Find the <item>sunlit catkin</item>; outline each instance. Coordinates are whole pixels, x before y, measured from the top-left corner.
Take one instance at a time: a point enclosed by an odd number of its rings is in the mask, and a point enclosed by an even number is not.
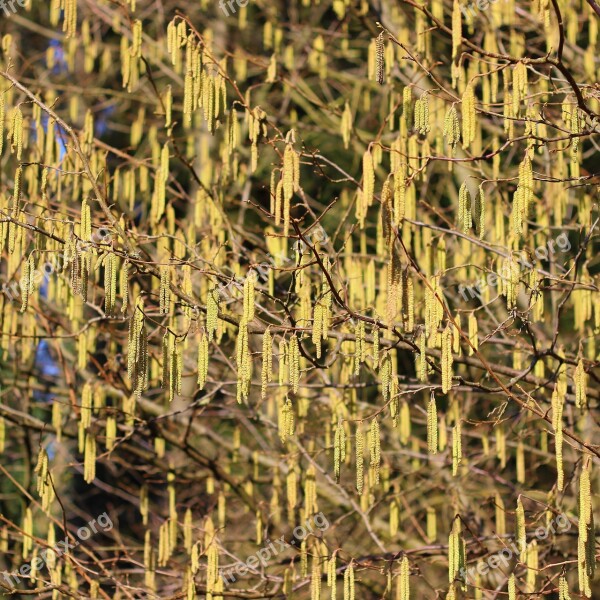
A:
[[[520,560],[524,561],[527,546],[526,537],[526,527],[525,514],[520,494],[517,501],[517,506],[515,515],[516,521],[516,529],[515,533],[517,541],[517,546],[520,553]]]
[[[262,345],[262,359],[261,382],[261,398],[265,399],[268,385],[273,379],[273,374],[272,359],[273,347],[272,336],[269,328],[267,328],[263,334]]]
[[[364,437],[362,429],[361,422],[356,424],[355,445],[356,467],[356,488],[359,495],[362,494],[364,482]]]
[[[578,408],[583,409],[587,408],[587,377],[584,366],[583,360],[579,359],[578,363],[574,371],[575,399],[577,409]]]
[[[373,481],[376,485],[379,483],[380,473],[381,454],[380,443],[380,430],[377,418],[373,418],[370,426],[368,438],[369,445],[370,465],[370,469],[373,475]]]
[[[198,350],[198,362],[197,366],[198,370],[197,381],[199,388],[203,389],[207,381],[209,358],[209,346],[208,337],[204,332],[200,338]]]
[[[343,600],[355,600],[355,590],[354,571],[352,562],[350,562],[346,569],[344,573],[344,595]]]
[[[442,333],[441,363],[442,379],[442,392],[446,393],[452,388],[453,366],[452,343],[452,328],[449,323]]]
[[[346,459],[346,436],[345,429],[341,421],[335,426],[334,443],[334,473],[336,480],[339,480],[341,469],[341,465]]]
[[[458,227],[462,229],[466,233],[472,226],[472,216],[471,195],[466,182],[463,182],[460,188],[459,193],[458,218]]]
[[[465,148],[469,147],[475,139],[476,133],[476,123],[477,123],[475,107],[475,95],[472,83],[468,83],[463,93],[461,106],[462,108],[462,141]]]
[[[594,576],[595,568],[595,537],[591,489],[591,460],[586,457],[580,476],[579,489],[579,521],[578,544],[578,564],[579,588],[582,594],[589,598],[593,596],[590,583]]]
[[[427,408],[427,438],[428,450],[430,454],[436,454],[438,450],[438,423],[436,403],[434,395],[432,395]]]

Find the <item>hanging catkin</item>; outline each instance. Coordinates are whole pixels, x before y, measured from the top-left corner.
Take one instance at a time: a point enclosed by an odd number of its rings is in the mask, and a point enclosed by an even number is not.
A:
[[[460,188],[459,193],[458,218],[458,227],[462,229],[466,233],[472,226],[472,216],[471,195],[466,182],[463,182]]]
[[[361,422],[358,422],[356,426],[355,444],[356,468],[356,488],[360,496],[362,494],[364,482],[364,438],[362,430]]]
[[[451,156],[455,156],[456,147],[460,139],[460,125],[457,111],[455,105],[452,105],[447,111],[444,119],[443,136],[448,144],[451,148]]]
[[[198,366],[197,364],[198,371],[197,382],[200,389],[203,389],[206,383],[208,371],[209,357],[209,347],[208,336],[204,333],[202,333],[200,338],[198,352]]]
[[[591,460],[586,457],[580,476],[579,489],[579,524],[578,547],[578,564],[579,588],[582,594],[589,598],[593,597],[590,583],[594,576],[595,568],[595,536],[592,501],[591,490]]]
[[[385,82],[385,58],[384,35],[383,31],[376,37],[376,80],[378,84],[383,85]]]
[[[453,428],[452,437],[452,475],[455,476],[458,474],[458,468],[462,461],[462,439],[461,422],[458,420]]]
[[[587,377],[582,359],[579,360],[574,372],[575,398],[577,408],[583,409],[587,408]]]
[[[462,95],[462,141],[465,148],[469,147],[475,139],[476,135],[476,123],[477,123],[475,107],[475,96],[472,82],[468,83]]]
[[[341,465],[346,459],[346,436],[345,429],[342,422],[340,420],[335,428],[334,441],[334,474],[337,482],[339,480],[341,469]]]
[[[452,60],[456,59],[462,43],[462,24],[461,5],[459,0],[454,0],[452,14]]]
[[[218,316],[220,296],[218,288],[209,289],[207,296],[206,309],[206,328],[209,341],[212,341],[218,324]]]
[[[268,383],[272,382],[273,378],[272,357],[273,348],[272,347],[273,344],[270,329],[268,326],[263,335],[262,344],[262,359],[261,382],[261,398],[265,399],[267,390]]]
[[[524,509],[521,500],[520,494],[517,501],[516,518],[516,532],[517,544],[520,554],[520,560],[523,562],[525,558],[527,546],[526,535],[526,525]]]
[[[447,393],[452,387],[453,366],[452,343],[452,328],[450,324],[448,324],[442,333],[441,372],[442,370],[442,392]]]
[[[396,600],[410,600],[410,565],[408,559],[406,555],[404,555],[400,563],[400,573],[398,579],[398,586],[397,591]]]
[[[427,409],[427,434],[428,452],[431,454],[436,454],[438,450],[438,421],[435,397],[432,393]]]
[[[354,571],[352,562],[349,563],[344,573],[344,600],[355,600],[355,592]]]
[[[376,417],[371,422],[368,438],[369,443],[370,465],[370,469],[373,475],[373,483],[378,485],[380,477],[381,449],[380,451],[380,431],[379,424]]]

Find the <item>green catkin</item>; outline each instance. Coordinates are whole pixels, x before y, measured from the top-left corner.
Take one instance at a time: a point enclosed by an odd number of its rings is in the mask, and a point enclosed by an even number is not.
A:
[[[427,408],[427,441],[429,454],[437,454],[438,448],[438,423],[436,403],[434,394],[432,395]]]

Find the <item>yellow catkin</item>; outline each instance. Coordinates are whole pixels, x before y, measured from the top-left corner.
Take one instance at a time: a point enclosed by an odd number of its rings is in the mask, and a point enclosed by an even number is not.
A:
[[[462,139],[464,147],[468,148],[476,138],[476,122],[475,99],[474,89],[472,84],[468,83],[463,93],[462,100]]]
[[[526,527],[525,514],[520,494],[517,501],[516,518],[516,529],[515,533],[517,541],[517,546],[520,552],[520,559],[523,563],[525,559],[527,545],[526,538]]]
[[[369,434],[369,444],[370,464],[370,468],[373,475],[373,482],[378,485],[380,477],[381,452],[380,447],[380,430],[377,418],[374,418],[371,423]]]
[[[445,115],[443,131],[442,135],[451,148],[451,155],[454,156],[458,142],[460,141],[460,125],[456,108],[453,104]]]
[[[458,473],[458,468],[462,462],[462,437],[461,424],[459,420],[453,428],[452,443],[452,473],[455,477]]]
[[[359,422],[356,427],[355,443],[356,469],[356,488],[359,494],[362,494],[364,483],[364,435],[363,435],[361,423]]]
[[[370,207],[373,202],[375,182],[375,177],[373,157],[369,149],[364,152],[362,164],[363,166],[363,202],[366,207]]]
[[[574,372],[575,397],[576,407],[582,409],[587,408],[587,376],[585,370],[584,364],[582,359],[579,360]]]
[[[405,554],[402,559],[400,563],[400,573],[398,579],[396,600],[410,600],[410,565],[408,559]]]
[[[255,289],[256,275],[255,271],[251,271],[245,279],[243,289],[243,311],[242,313],[245,320],[249,323],[254,319],[255,301]]]
[[[2,92],[0,95],[0,157],[2,154],[4,142],[4,134],[6,113],[4,93]]]
[[[89,434],[86,434],[85,439],[84,462],[84,479],[88,484],[93,482],[95,478],[96,468],[96,441],[93,435]]]
[[[345,429],[342,422],[339,421],[335,429],[334,440],[334,474],[337,480],[339,480],[341,469],[341,464],[346,460],[346,436]]]
[[[344,573],[344,600],[355,600],[355,592],[354,571],[352,562],[350,562],[346,569]]]
[[[262,345],[262,360],[261,383],[261,397],[264,399],[266,395],[268,383],[273,382],[272,354],[273,350],[272,345],[273,345],[271,332],[268,327],[263,334]]]
[[[460,187],[459,194],[458,217],[458,227],[462,229],[466,233],[472,226],[472,209],[471,194],[465,181]]]
[[[516,595],[516,584],[515,577],[514,573],[512,573],[509,578],[508,585],[508,594],[509,600],[516,600],[517,596]]]
[[[595,540],[591,491],[591,461],[586,458],[581,473],[579,485],[579,516],[578,549],[578,565],[579,587],[582,594],[589,598],[593,597],[590,583],[594,576],[595,566]]]
[[[452,387],[453,366],[452,343],[452,329],[449,323],[442,333],[442,350],[441,359],[442,381],[442,392],[447,393]]]
[[[168,314],[170,310],[170,294],[171,296],[170,283],[171,271],[169,265],[164,265],[160,267],[160,277],[159,300],[159,308],[160,314]]]
[[[348,103],[346,103],[342,114],[340,128],[343,141],[345,149],[348,149],[352,132],[353,122],[352,112]]]
[[[438,449],[438,424],[437,411],[435,398],[432,394],[427,409],[427,436],[428,450],[430,454],[436,454]]]
[[[452,14],[452,59],[454,60],[457,56],[462,44],[462,20],[461,5],[459,0],[454,0]]]
[[[207,293],[206,312],[206,328],[209,341],[211,342],[217,329],[220,297],[218,289],[214,288]]]
[[[208,336],[203,333],[200,338],[198,352],[198,366],[197,364],[198,371],[197,382],[200,389],[203,389],[206,383],[207,379],[209,359],[209,347]]]

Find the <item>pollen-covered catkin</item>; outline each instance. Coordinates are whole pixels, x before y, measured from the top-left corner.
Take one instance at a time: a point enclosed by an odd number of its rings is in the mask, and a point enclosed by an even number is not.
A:
[[[360,421],[356,426],[355,444],[356,468],[356,488],[359,494],[362,494],[364,482],[364,437],[362,429],[362,424]]]
[[[452,328],[449,323],[442,333],[442,348],[441,359],[442,381],[442,392],[446,393],[452,388],[453,366],[452,341]]]
[[[427,408],[427,436],[428,450],[430,454],[436,454],[438,450],[438,423],[436,403],[434,395],[432,395]]]
[[[269,326],[263,333],[262,346],[262,359],[261,382],[261,398],[265,398],[267,390],[268,383],[272,382],[273,378],[272,358],[273,346],[272,337]]]
[[[472,216],[471,195],[466,182],[463,182],[460,188],[459,193],[458,220],[458,226],[466,233],[472,226]]]
[[[381,32],[376,39],[376,80],[378,84],[383,85],[385,82],[385,59],[384,36],[384,32]]]
[[[200,338],[198,352],[198,363],[197,367],[198,369],[197,382],[200,389],[202,390],[206,384],[208,371],[209,357],[209,343],[207,334],[202,333]]]

